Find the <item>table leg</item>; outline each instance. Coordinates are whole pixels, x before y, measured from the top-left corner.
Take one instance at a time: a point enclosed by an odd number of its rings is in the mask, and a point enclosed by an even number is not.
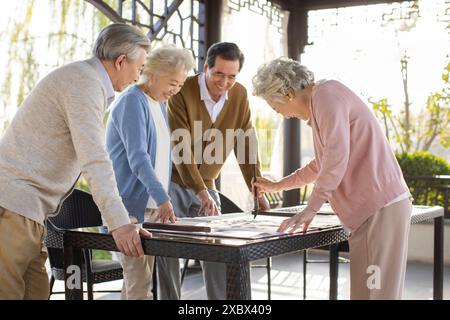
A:
[[[65,300],[83,300],[83,292],[82,269],[82,254],[81,249],[77,249],[72,247],[64,247],[64,255],[65,277],[64,283],[65,287]]]
[[[250,262],[238,264],[227,264],[226,271],[227,286],[226,291],[228,301],[229,300],[251,300],[251,294],[250,271]]]
[[[443,300],[443,271],[444,265],[443,260],[444,232],[444,216],[434,218],[434,258],[433,281],[433,300]]]
[[[337,243],[335,244],[330,245],[330,265],[329,263],[330,268],[329,272],[330,276],[330,284],[329,299],[332,300],[337,300],[338,278],[339,260],[338,262],[339,252],[339,248]]]

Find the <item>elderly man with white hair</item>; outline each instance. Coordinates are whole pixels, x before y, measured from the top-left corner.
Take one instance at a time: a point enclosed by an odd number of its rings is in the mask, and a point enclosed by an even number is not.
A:
[[[41,80],[23,102],[0,142],[0,271],[0,299],[49,299],[49,284],[45,264],[47,253],[43,243],[46,234],[45,221],[48,217],[57,214],[62,202],[71,191],[81,172],[89,184],[95,201],[120,251],[126,255],[143,256],[143,251],[139,235],[152,236],[148,232],[131,223],[118,192],[112,166],[105,148],[105,134],[103,124],[104,112],[114,97],[114,91],[121,91],[129,84],[137,80],[142,69],[150,44],[148,38],[138,29],[129,25],[116,23],[109,25],[101,31],[95,43],[91,59],[75,62],[56,69]]]

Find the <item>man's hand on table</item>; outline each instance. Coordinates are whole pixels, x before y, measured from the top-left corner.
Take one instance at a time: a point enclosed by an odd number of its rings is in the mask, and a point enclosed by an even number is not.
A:
[[[117,246],[121,253],[127,256],[140,257],[144,255],[144,253],[141,242],[140,235],[149,238],[153,235],[148,231],[135,224],[126,224],[112,231],[111,233]]]
[[[221,213],[212,197],[211,197],[209,193],[206,189],[197,193],[197,197],[200,201],[201,203],[201,207],[199,211],[199,215],[202,216],[216,216],[221,214]]]

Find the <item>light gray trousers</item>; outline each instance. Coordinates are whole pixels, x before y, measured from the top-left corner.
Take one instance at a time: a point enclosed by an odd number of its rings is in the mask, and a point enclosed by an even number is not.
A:
[[[350,257],[350,299],[355,300],[402,299],[407,262],[408,242],[412,205],[410,199],[404,199],[381,209],[367,220],[355,231],[351,235],[349,239]]]
[[[179,258],[156,257],[158,288],[158,298],[162,300],[179,300],[181,296],[181,276]],[[226,296],[226,265],[223,263],[207,262],[201,261],[201,265],[206,288],[207,296],[209,300],[225,300]],[[197,216],[201,206],[200,202],[192,190],[183,187],[171,181],[169,193],[176,217],[192,217]],[[211,196],[214,200],[220,209],[220,199],[217,190],[208,190]]]

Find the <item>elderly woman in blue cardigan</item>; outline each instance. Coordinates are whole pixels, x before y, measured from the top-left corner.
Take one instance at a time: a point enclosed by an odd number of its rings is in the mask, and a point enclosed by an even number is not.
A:
[[[166,101],[180,90],[194,64],[194,60],[192,54],[189,50],[166,46],[154,50],[150,52],[145,63],[141,78],[137,85],[131,86],[118,98],[112,107],[107,127],[107,150],[112,161],[119,190],[123,202],[129,213],[131,221],[141,223],[148,220],[166,223],[175,222],[175,216],[168,193],[169,184],[171,179],[171,149],[170,132],[167,121]],[[122,291],[122,299],[152,299],[152,277],[154,262],[154,256],[130,257],[119,255],[124,273],[124,279]]]

